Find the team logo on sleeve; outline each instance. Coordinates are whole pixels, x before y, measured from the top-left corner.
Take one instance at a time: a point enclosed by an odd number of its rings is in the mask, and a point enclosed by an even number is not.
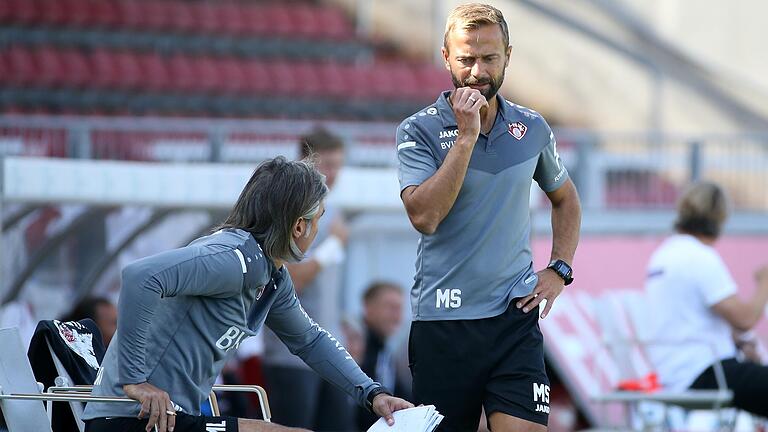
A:
[[[521,140],[524,136],[527,130],[527,126],[521,122],[513,122],[508,125],[508,133],[518,140]]]

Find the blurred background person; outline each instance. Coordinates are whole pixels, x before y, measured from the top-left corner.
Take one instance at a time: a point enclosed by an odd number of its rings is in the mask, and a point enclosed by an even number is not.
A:
[[[307,428],[319,431],[347,431],[353,427],[353,406],[347,395],[323,380],[303,362],[288,351],[287,347],[271,331],[265,330],[264,372],[275,422],[290,426]],[[341,266],[345,257],[344,249],[347,241],[347,228],[341,212],[327,203],[324,216],[319,222],[318,235],[304,262],[287,265],[302,306],[312,319],[344,344],[341,328]],[[314,154],[316,158],[316,167],[326,178],[327,187],[333,188],[339,171],[344,163],[344,148],[342,140],[325,129],[318,128],[300,138],[299,147],[301,158]]]
[[[647,346],[649,359],[656,369],[663,386],[672,390],[699,389],[716,389],[718,385],[715,376],[714,362],[721,362],[727,387],[734,392],[733,406],[763,416],[768,416],[768,405],[764,402],[768,391],[768,366],[763,366],[749,360],[739,361],[732,332],[747,332],[755,326],[763,315],[768,298],[768,266],[761,267],[755,274],[757,287],[751,298],[744,300],[739,297],[734,279],[714,246],[721,234],[728,212],[726,195],[716,183],[702,182],[693,185],[684,192],[678,204],[678,215],[675,224],[676,233],[664,241],[651,257],[648,267],[646,289],[653,308],[654,328],[650,333],[651,340],[661,342]]]
[[[105,297],[87,297],[82,300],[65,316],[60,320],[65,321],[78,321],[82,319],[89,318],[95,322],[101,332],[105,348],[108,347],[116,330],[118,313],[115,305]]]
[[[365,335],[363,356],[360,364],[363,371],[396,395],[405,398],[406,386],[396,367],[395,350],[391,342],[391,337],[399,330],[402,323],[402,314],[404,297],[402,288],[396,284],[391,282],[380,281],[371,283],[363,293],[364,313],[363,321]],[[362,409],[357,409],[356,421],[358,430],[367,430],[378,418]]]

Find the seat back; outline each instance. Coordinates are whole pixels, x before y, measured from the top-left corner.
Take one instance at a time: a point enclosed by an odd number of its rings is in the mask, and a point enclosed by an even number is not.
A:
[[[595,315],[600,329],[602,340],[607,351],[619,370],[618,380],[641,378],[652,370],[643,349],[643,341],[638,333],[635,320],[637,319],[634,302],[640,301],[637,293],[626,291],[616,291],[605,294],[596,300],[597,311]]]
[[[41,393],[34,376],[17,328],[0,329],[0,386],[3,394],[19,393],[32,394],[37,394]],[[0,407],[10,432],[23,431],[48,432],[52,431],[43,402],[36,400],[12,400],[0,399]]]

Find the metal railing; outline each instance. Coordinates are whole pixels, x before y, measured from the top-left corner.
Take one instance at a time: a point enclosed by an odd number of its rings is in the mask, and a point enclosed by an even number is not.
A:
[[[395,167],[397,163],[394,142],[395,124],[376,122],[326,122],[283,120],[230,120],[142,118],[107,118],[60,116],[0,115],[0,155],[14,155],[146,161],[201,162],[256,162],[278,155],[297,157],[299,137],[320,124],[342,137],[347,147],[347,163],[353,166]],[[729,134],[667,135],[652,133],[598,133],[586,130],[557,129],[558,147],[580,192],[585,207],[593,209],[671,209],[684,184],[695,179],[710,179],[720,182],[727,189],[737,211],[768,211],[768,196],[761,185],[768,185],[768,132]]]

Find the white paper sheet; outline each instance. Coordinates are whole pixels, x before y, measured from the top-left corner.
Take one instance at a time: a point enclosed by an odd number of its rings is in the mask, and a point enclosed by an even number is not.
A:
[[[385,418],[381,418],[368,429],[368,432],[433,432],[443,418],[436,409],[434,405],[428,405],[397,411],[393,415],[395,423],[392,427],[386,424]]]

